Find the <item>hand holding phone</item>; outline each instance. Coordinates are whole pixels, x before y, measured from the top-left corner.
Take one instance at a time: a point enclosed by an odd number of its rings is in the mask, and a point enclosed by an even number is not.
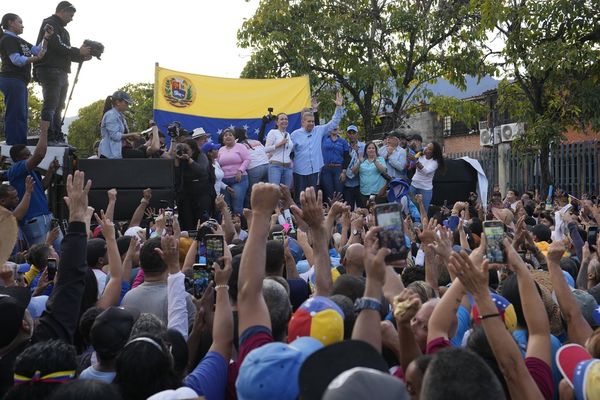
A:
[[[193,278],[193,291],[194,297],[198,298],[202,297],[204,292],[210,283],[210,282],[214,280],[214,270],[212,269],[212,265],[200,264],[193,264],[192,268],[193,272],[192,276]]]
[[[486,259],[492,264],[506,264],[506,259],[503,242],[505,236],[505,226],[503,222],[498,220],[483,221],[483,228],[486,238]]]
[[[57,260],[54,258],[48,258],[47,261],[47,273],[48,281],[53,281],[55,277],[57,270]]]
[[[206,253],[207,265],[211,266],[215,263],[219,263],[219,261],[224,255],[224,248],[225,244],[224,237],[221,235],[210,234],[205,236],[204,241],[206,249]],[[221,268],[223,268],[222,262],[220,264]]]
[[[379,243],[380,247],[384,247],[390,249],[390,254],[385,258],[386,263],[407,258],[408,251],[406,244],[402,217],[399,203],[388,203],[375,206],[374,210],[376,225],[382,228],[379,234]]]

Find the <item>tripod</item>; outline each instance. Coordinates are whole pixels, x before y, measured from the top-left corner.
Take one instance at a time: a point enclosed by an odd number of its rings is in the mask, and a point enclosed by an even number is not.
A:
[[[78,82],[79,75],[83,64],[83,62],[79,62],[78,65],[77,71],[74,80],[73,85],[71,88],[69,96],[64,111],[63,109],[63,113],[61,121],[61,127],[64,123],[64,120],[66,116],[67,111],[76,85]]]

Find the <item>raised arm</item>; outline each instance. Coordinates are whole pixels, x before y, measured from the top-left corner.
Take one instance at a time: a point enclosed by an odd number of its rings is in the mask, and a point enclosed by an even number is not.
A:
[[[215,202],[216,207],[220,212],[222,216],[221,226],[224,232],[225,241],[228,243],[232,242],[234,238],[236,233],[231,214],[229,208],[226,203],[222,194],[218,194],[216,197]]]
[[[68,196],[65,200],[69,206],[69,227],[66,235],[62,242],[60,261],[56,284],[46,305],[46,311],[41,317],[34,333],[34,340],[60,339],[68,343],[72,343],[74,334],[77,328],[81,301],[85,287],[85,277],[88,269],[86,255],[87,232],[85,226],[86,213],[88,206],[88,195],[91,185],[91,181],[85,182],[85,177],[83,171],[76,171],[73,176],[69,175],[66,182]]]
[[[262,293],[262,283],[265,276],[266,252],[266,243],[268,238],[270,217],[280,198],[281,194],[279,187],[272,184],[258,183],[253,186],[251,196],[251,204],[253,212],[253,219],[242,255],[240,265],[238,283],[238,300],[237,304],[239,319],[238,332],[242,333],[248,328],[254,326],[264,326],[271,329],[270,315]]]
[[[334,101],[336,108],[331,120],[326,124],[321,126],[323,129],[320,130],[322,136],[328,133],[338,126],[342,119],[344,110],[343,107],[343,98],[342,93],[338,92]],[[316,121],[316,115],[315,118]]]
[[[19,222],[23,219],[27,213],[31,200],[31,196],[33,189],[34,182],[32,176],[28,175],[25,180],[25,192],[19,203],[15,209],[13,210],[12,214]]]
[[[108,258],[110,279],[106,286],[104,291],[96,304],[99,307],[105,309],[109,307],[118,305],[120,297],[123,278],[123,267],[116,240],[114,223],[102,212],[99,216],[95,214],[96,221],[101,225],[103,234],[107,245],[107,252]]]
[[[587,340],[593,332],[590,326],[583,316],[580,308],[564,277],[562,269],[560,267],[560,261],[566,249],[565,245],[560,241],[556,241],[551,244],[547,254],[548,268],[551,280],[561,312],[566,322],[569,341],[584,346]]]
[[[223,267],[216,263],[213,266],[215,273],[214,281],[215,281],[216,302],[213,323],[213,333],[212,331],[213,342],[209,351],[215,351],[222,355],[225,360],[231,359],[231,352],[233,341],[233,316],[228,292],[229,288],[228,284],[232,271],[232,257],[228,246],[225,246],[224,256],[221,260]]]
[[[114,188],[107,191],[108,199],[108,203],[106,208],[105,217],[109,220],[114,220],[114,212],[117,196],[117,189]]]
[[[378,228],[372,228],[368,233],[365,239],[365,249],[364,260],[366,275],[366,284],[363,299],[379,305],[379,309],[367,308],[360,310],[356,320],[352,334],[352,339],[365,341],[370,344],[381,353],[382,346],[382,338],[380,326],[381,319],[380,315],[381,301],[386,274],[385,258],[391,251],[386,248],[378,248],[376,237],[380,229]]]
[[[293,212],[306,222],[310,226],[313,241],[312,246],[316,281],[315,292],[315,296],[329,296],[333,285],[331,273],[331,264],[328,249],[328,242],[330,236],[326,230],[325,224],[323,219],[322,198],[322,191],[316,193],[313,187],[308,187],[305,191],[300,194],[300,198],[302,209],[293,205]]]
[[[506,381],[509,392],[512,398],[542,399],[542,395],[526,366],[525,362],[517,345],[506,328],[491,297],[488,287],[489,269],[487,261],[477,267],[464,252],[452,254],[449,267],[465,287],[473,296],[477,305],[482,326],[500,369]]]
[[[26,166],[28,171],[31,171],[38,166],[40,162],[44,159],[47,151],[47,134],[49,126],[49,122],[41,120],[40,124],[41,132],[37,143],[33,153],[26,161]]]
[[[130,221],[129,227],[139,226],[144,216],[144,213],[147,207],[149,206],[152,195],[152,189],[148,188],[144,190],[142,200],[141,198],[140,203],[136,208]]]

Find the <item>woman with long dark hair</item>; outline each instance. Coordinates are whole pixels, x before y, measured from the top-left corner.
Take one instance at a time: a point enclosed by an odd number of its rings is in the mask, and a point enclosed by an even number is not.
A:
[[[41,60],[45,53],[48,39],[53,35],[53,29],[49,28],[46,32],[41,43],[36,46],[30,44],[19,36],[24,30],[23,21],[17,14],[7,13],[2,17],[1,24],[3,30],[0,30],[0,57],[2,66],[0,72],[0,91],[4,94],[5,112],[5,123],[6,141],[7,145],[26,144],[28,127],[28,95],[27,86],[31,79],[31,65],[35,62]]]
[[[352,172],[359,175],[360,183],[360,190],[362,198],[362,204],[366,204],[371,196],[376,196],[379,192],[386,184],[384,176],[387,172],[387,167],[384,158],[377,155],[377,147],[374,142],[368,142],[365,146],[364,154],[362,156],[359,163],[358,163],[352,168]]]
[[[426,210],[428,210],[433,194],[433,179],[435,174],[438,169],[443,172],[445,172],[445,166],[442,149],[440,144],[434,141],[433,141],[425,147],[422,155],[417,160],[415,173],[412,179],[409,191],[412,198],[417,194],[421,194],[423,199],[423,204]]]
[[[250,155],[250,162],[247,169],[249,184],[244,206],[249,207],[250,195],[252,187],[255,183],[264,182],[268,182],[268,177],[269,159],[266,153],[265,148],[261,142],[256,140],[248,139],[246,129],[242,127],[235,127],[235,136],[238,143],[244,145],[247,149]]]

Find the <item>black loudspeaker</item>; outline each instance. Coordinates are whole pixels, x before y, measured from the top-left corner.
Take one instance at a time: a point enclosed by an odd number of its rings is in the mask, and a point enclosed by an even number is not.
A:
[[[478,178],[477,172],[470,164],[463,160],[453,160],[445,159],[446,172],[442,173],[438,170],[434,176],[433,185],[433,191],[432,204],[442,206],[446,200],[448,205],[451,205],[457,201],[467,201],[470,192],[476,192],[477,188]]]
[[[152,188],[152,198],[149,206],[157,209],[174,206],[174,164],[172,159],[87,159],[78,161],[78,169],[85,172],[85,177],[92,180],[92,187],[89,194],[89,205],[97,210],[106,209],[108,202],[107,191],[113,188],[118,189],[114,220],[129,220],[140,203],[144,189]]]

